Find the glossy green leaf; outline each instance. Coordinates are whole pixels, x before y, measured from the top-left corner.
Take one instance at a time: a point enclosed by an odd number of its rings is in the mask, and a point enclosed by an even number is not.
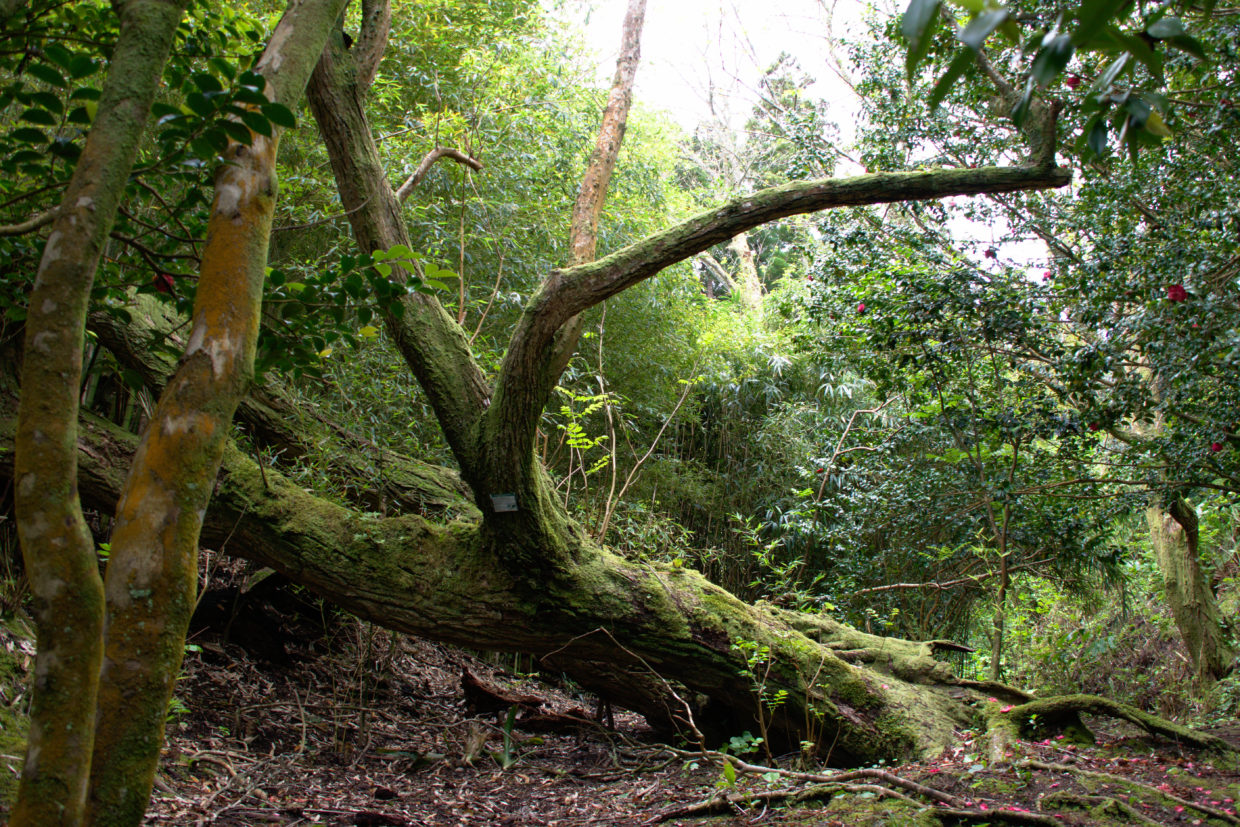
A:
[[[1168,39],[1185,35],[1187,34],[1187,30],[1181,20],[1175,17],[1165,17],[1152,23],[1146,29],[1146,34],[1155,39]]]
[[[203,93],[222,92],[223,88],[219,80],[213,75],[209,73],[196,73],[190,78],[196,88]]]
[[[250,111],[243,111],[240,115],[241,121],[255,133],[268,137],[272,136],[271,122],[264,116],[258,112]]]
[[[84,55],[75,55],[67,68],[71,79],[77,80],[91,75],[98,71],[100,64],[96,61]]]
[[[1168,44],[1196,58],[1201,61],[1206,62],[1210,60],[1206,48],[1199,40],[1192,36],[1187,34],[1185,35],[1173,37],[1168,40]]]
[[[21,116],[21,120],[38,125],[53,126],[57,125],[58,121],[56,117],[46,110],[41,108],[33,107],[24,111]]]
[[[35,62],[27,65],[26,70],[32,76],[50,85],[63,88],[69,86],[66,78],[58,71],[54,68],[45,64]]]
[[[189,108],[193,113],[201,117],[206,118],[212,117],[215,113],[216,109],[215,105],[203,95],[199,93],[191,93],[185,97],[185,106]]]
[[[969,48],[962,48],[957,53],[946,71],[938,80],[929,95],[927,103],[931,111],[937,108],[949,92],[951,88],[975,61],[976,52]]]
[[[906,72],[909,79],[913,77],[917,67],[926,55],[940,24],[939,9],[941,0],[911,0],[902,18],[901,29],[909,45],[906,63]]]
[[[248,127],[241,123],[229,120],[224,120],[219,122],[219,126],[232,140],[247,146],[251,145],[253,141],[253,134]]]
[[[49,141],[47,135],[41,130],[29,127],[24,127],[13,130],[10,134],[10,138],[24,143],[35,144],[45,144]]]
[[[274,124],[281,127],[290,129],[296,127],[296,117],[290,109],[282,104],[274,102],[266,102],[261,105],[261,109],[264,116]]]
[[[1061,73],[1073,55],[1075,48],[1069,35],[1061,33],[1048,38],[1036,54],[1031,67],[1031,76],[1039,86],[1045,87]]]
[[[987,38],[1001,25],[1009,19],[1010,15],[1006,9],[998,9],[985,12],[971,20],[965,28],[959,34],[959,40],[974,51],[979,51]]]
[[[1071,39],[1076,46],[1085,47],[1107,26],[1119,17],[1132,4],[1132,0],[1083,0],[1077,14],[1077,24]]]

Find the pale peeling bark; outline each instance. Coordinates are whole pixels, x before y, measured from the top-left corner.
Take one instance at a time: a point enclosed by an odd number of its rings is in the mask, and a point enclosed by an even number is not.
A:
[[[1207,685],[1225,676],[1236,666],[1237,654],[1228,643],[1222,617],[1213,592],[1200,564],[1198,543],[1199,539],[1196,513],[1190,502],[1179,498],[1166,510],[1152,505],[1147,511],[1147,518],[1156,559],[1163,578],[1167,602],[1193,663],[1198,680]]]
[[[627,119],[632,103],[634,82],[640,59],[640,45],[647,0],[630,0],[623,23],[621,45],[615,73],[594,149],[584,172],[570,222],[569,248],[569,265],[574,266],[594,261],[596,257],[598,230],[610,180],[615,168],[627,126]],[[582,315],[577,314],[567,322],[557,335],[552,365],[543,380],[549,391],[553,388],[573,355],[582,329]]]
[[[763,287],[756,266],[754,253],[748,242],[748,233],[742,232],[733,238],[728,248],[738,257],[738,272],[736,281],[738,290],[738,298],[742,308],[752,313],[761,314],[762,307]]]
[[[93,540],[84,522],[77,487],[77,424],[85,317],[94,275],[115,216],[167,55],[186,3],[173,0],[131,0],[120,6],[120,31],[95,121],[63,200],[55,215],[29,302],[16,459],[15,511],[26,571],[34,598],[38,643],[26,761],[10,824],[39,826],[81,823],[85,804],[94,732],[95,705],[103,647],[104,601]]]
[[[252,145],[230,144],[226,162],[216,173],[215,190],[190,334],[180,366],[165,388],[139,446],[118,505],[105,587],[109,615],[87,817],[97,824],[138,824],[145,812],[162,743],[166,709],[183,655],[185,634],[194,602],[199,531],[228,436],[234,411],[251,378],[276,189],[275,161],[280,129],[269,139],[254,134]],[[287,106],[295,105],[345,0],[308,0],[292,3],[276,28],[256,68],[267,79],[268,96]]]

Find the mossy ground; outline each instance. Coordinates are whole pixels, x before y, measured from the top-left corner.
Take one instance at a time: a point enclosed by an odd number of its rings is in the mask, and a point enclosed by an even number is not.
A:
[[[7,809],[16,795],[28,728],[26,688],[29,670],[33,667],[34,633],[25,622],[12,618],[0,619],[0,805]]]

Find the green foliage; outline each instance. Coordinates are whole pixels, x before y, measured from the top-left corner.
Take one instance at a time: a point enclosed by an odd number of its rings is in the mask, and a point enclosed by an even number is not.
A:
[[[901,32],[907,45],[906,66],[909,79],[914,81],[923,62],[939,46],[938,58],[948,62],[927,98],[930,109],[937,107],[971,68],[993,33],[1003,36],[998,53],[1019,48],[1021,61],[1028,64],[1020,93],[1007,113],[1019,127],[1025,124],[1032,110],[1034,97],[1062,77],[1075,57],[1079,70],[1065,77],[1069,92],[1082,85],[1082,78],[1093,78],[1079,99],[1080,112],[1088,118],[1081,148],[1087,155],[1105,155],[1111,132],[1135,159],[1139,146],[1156,146],[1172,134],[1165,120],[1172,115],[1168,87],[1168,68],[1181,68],[1184,56],[1205,63],[1209,50],[1178,15],[1197,11],[1186,3],[1170,3],[1148,6],[1125,0],[1085,0],[1066,9],[1035,2],[1005,4],[991,0],[951,0],[958,12],[942,6],[941,0],[912,0],[902,19]],[[938,34],[946,19],[951,21],[955,36],[952,45]],[[968,16],[957,22],[956,13]]]

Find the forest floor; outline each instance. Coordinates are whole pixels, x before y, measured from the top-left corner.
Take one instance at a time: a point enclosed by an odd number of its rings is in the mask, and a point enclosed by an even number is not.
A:
[[[819,769],[831,782],[724,772],[716,754],[670,753],[654,740],[639,717],[617,710],[613,721],[597,722],[594,701],[566,683],[513,670],[533,665],[507,655],[500,661],[394,634],[344,617],[314,616],[314,604],[238,603],[236,593],[224,592],[207,598],[201,616],[216,627],[196,632],[168,722],[169,742],[146,823],[150,825],[827,825],[831,826],[993,824],[1122,825],[1239,825],[1240,766],[1097,721],[1098,744],[1085,747],[1054,740],[1020,743],[1009,765],[987,766],[981,737],[964,731],[957,746],[933,762],[848,772]],[[482,711],[516,698],[524,703],[512,725],[506,710]],[[1240,726],[1215,732],[1240,747]],[[466,673],[477,679],[467,701],[462,679]]]

